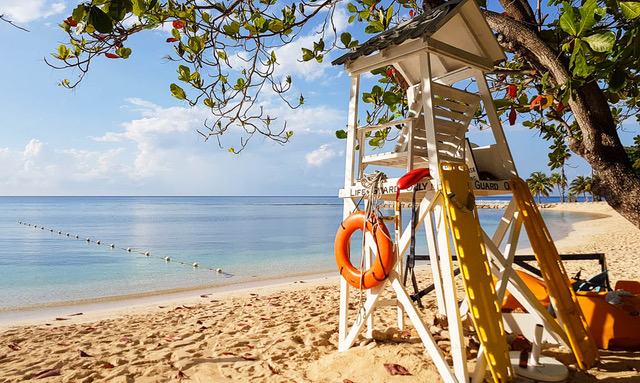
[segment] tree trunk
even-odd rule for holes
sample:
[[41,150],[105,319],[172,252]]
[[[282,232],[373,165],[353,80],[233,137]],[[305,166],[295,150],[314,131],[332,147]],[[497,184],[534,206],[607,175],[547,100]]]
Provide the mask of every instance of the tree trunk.
[[[619,139],[609,105],[602,91],[595,81],[588,81],[585,85],[573,90],[569,105],[582,134],[582,140],[571,140],[569,146],[571,150],[585,159],[599,176],[593,183],[593,192],[604,198],[610,206],[640,229],[640,179],[635,175],[623,146]],[[561,84],[572,78],[566,60],[562,60],[555,51],[539,38],[536,31],[525,26],[520,22],[508,16],[489,11],[483,11],[489,26],[499,34],[498,39],[505,50],[518,53],[527,59],[533,67],[539,69],[543,73],[548,71],[556,84]]]
[[565,177],[564,164],[564,160],[561,167],[561,186],[560,184],[561,190],[561,202],[564,203],[565,201]]

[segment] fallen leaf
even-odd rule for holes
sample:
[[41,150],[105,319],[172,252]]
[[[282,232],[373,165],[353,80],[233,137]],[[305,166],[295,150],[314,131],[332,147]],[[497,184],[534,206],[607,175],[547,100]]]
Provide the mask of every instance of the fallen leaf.
[[248,344],[246,345],[245,346],[250,349],[254,349],[256,347]]
[[236,355],[230,352],[223,352],[223,355],[235,356]]
[[345,378],[344,380],[343,378],[343,383],[354,383],[354,382],[350,380]]
[[246,353],[240,356],[240,357],[246,360],[252,361],[257,360],[257,357],[253,356],[252,354]]
[[273,367],[269,364],[267,364],[267,365],[272,373],[275,374],[279,374],[279,371]]
[[201,295],[200,296],[200,297],[205,298],[206,298],[212,294],[203,294]]
[[259,294],[254,293],[250,293],[251,296],[256,296]]
[[131,342],[133,340],[130,338],[122,338],[118,341],[125,343]]
[[90,331],[88,332],[92,331],[94,331],[97,329],[94,327],[89,327],[84,330],[86,331]]
[[179,336],[174,336],[172,337],[168,337],[163,339],[170,342],[179,341],[177,340],[181,340],[183,339]]
[[63,346],[65,347],[71,345],[67,343],[57,343],[58,346]]
[[92,356],[83,351],[79,349],[77,351],[80,357],[92,357]]
[[185,373],[180,370],[179,372],[178,370],[177,378],[181,380],[183,379],[190,380],[190,377],[185,374]]
[[46,370],[38,374],[32,378],[30,379],[40,379],[48,377],[57,376],[61,375],[61,373],[60,369],[48,369],[50,370]]
[[16,351],[22,350],[21,349],[21,347],[19,345],[13,344],[9,344],[8,347],[13,350]]
[[112,364],[108,362],[103,362],[102,365],[103,368],[109,369],[113,369],[115,366]]
[[60,321],[68,320],[70,318],[66,318],[58,317],[56,318],[55,319],[55,320]]
[[162,308],[160,309],[165,308],[168,306],[158,306],[158,308]]
[[69,316],[79,316],[84,314],[81,312],[77,313],[67,315]]
[[384,366],[388,373],[393,376],[396,375],[411,375],[406,368],[400,365],[391,363],[385,363]]
[[182,305],[183,308],[188,309],[192,309],[195,307],[191,306]]

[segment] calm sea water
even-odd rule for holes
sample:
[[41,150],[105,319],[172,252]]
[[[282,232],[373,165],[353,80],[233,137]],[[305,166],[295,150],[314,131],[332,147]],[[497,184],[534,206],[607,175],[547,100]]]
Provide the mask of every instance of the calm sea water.
[[[274,278],[307,273],[334,272],[333,240],[342,216],[342,201],[335,197],[0,197],[0,311],[79,300],[93,300],[117,296],[243,282],[260,278]],[[479,212],[486,232],[492,233],[502,214],[501,210],[486,209]],[[546,220],[566,227],[585,216],[573,214],[544,212]],[[221,275],[212,270],[164,261],[165,257],[224,271]],[[145,251],[153,255],[144,257]]]

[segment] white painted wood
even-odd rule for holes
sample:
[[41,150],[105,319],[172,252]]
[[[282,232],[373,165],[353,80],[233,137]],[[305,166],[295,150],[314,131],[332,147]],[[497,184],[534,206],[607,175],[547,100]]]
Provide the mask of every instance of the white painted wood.
[[476,71],[475,78],[490,125],[499,151],[499,157],[495,160],[501,163],[504,170],[503,174],[506,174],[508,179],[518,177],[517,171],[499,118],[496,111],[486,79],[482,71]]
[[358,104],[359,90],[360,76],[359,75],[351,77],[350,97],[348,117],[347,146],[345,154],[346,159],[345,176],[345,187],[349,187],[353,185],[354,179],[355,154],[356,144],[356,129],[358,117]]
[[435,124],[433,111],[431,81],[431,72],[429,56],[427,53],[423,52],[419,55],[420,61],[420,67],[422,80],[421,83],[421,98],[423,106],[422,108],[425,127],[425,131],[427,142],[427,147],[429,160],[429,167],[432,178],[435,180],[435,184],[439,184],[439,171],[438,167],[439,163],[438,149],[436,137]]

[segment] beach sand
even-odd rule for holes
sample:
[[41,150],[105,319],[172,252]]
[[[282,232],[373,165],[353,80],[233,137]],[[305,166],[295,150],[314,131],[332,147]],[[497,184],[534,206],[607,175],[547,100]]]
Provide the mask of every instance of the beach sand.
[[[395,330],[395,308],[383,308],[377,313],[374,341],[358,338],[356,345],[346,352],[337,352],[339,281],[337,277],[302,280],[229,292],[207,293],[116,310],[80,313],[71,311],[63,316],[27,320],[19,325],[0,326],[0,383],[27,380],[43,374],[45,382],[160,382],[181,381],[206,382],[437,382],[441,379],[409,321],[406,331]],[[637,258],[640,252],[640,231],[603,203],[560,204],[552,209],[599,213],[599,218],[575,224],[570,234],[556,243],[561,253],[583,253],[602,252],[606,254],[612,282],[621,279],[640,280]],[[570,382],[640,382],[640,352],[601,350],[601,365],[584,372],[575,370],[569,351],[548,350],[542,353],[553,353],[570,366]],[[571,275],[583,268],[583,277],[599,272],[597,261],[566,262],[567,271]],[[434,320],[434,296],[424,298],[424,317],[430,325]],[[439,346],[447,353],[450,346],[445,329],[432,325],[429,330],[439,333]],[[390,363],[404,366],[410,375],[390,375],[384,365]],[[419,284],[425,287],[429,282],[428,273],[421,271]],[[472,365],[476,350],[471,346],[467,351]],[[350,302],[357,308],[358,297],[355,291]]]

